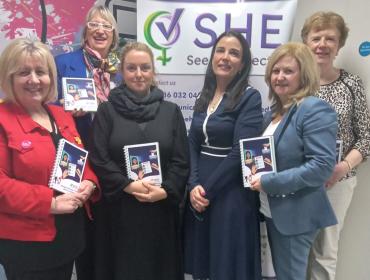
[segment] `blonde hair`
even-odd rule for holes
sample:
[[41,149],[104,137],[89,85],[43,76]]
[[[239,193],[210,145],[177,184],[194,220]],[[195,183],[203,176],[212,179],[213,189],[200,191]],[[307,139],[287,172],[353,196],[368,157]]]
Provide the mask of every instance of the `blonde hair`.
[[311,30],[318,31],[324,30],[330,28],[336,28],[339,33],[339,48],[344,47],[345,43],[348,36],[349,29],[344,21],[343,17],[337,13],[331,12],[326,12],[320,11],[313,14],[308,18],[306,20],[302,28],[301,33],[302,42],[306,43],[307,37]]
[[86,40],[88,26],[87,28],[87,22],[91,21],[92,18],[97,14],[110,23],[113,27],[113,38],[112,43],[110,47],[110,51],[114,50],[117,48],[119,37],[117,27],[117,23],[114,17],[108,8],[102,5],[96,5],[91,8],[90,9],[87,14],[85,19],[85,23],[82,34],[82,45],[83,47],[86,43],[87,39]]
[[57,83],[57,72],[53,56],[47,46],[39,41],[35,41],[27,38],[19,38],[12,41],[3,51],[0,57],[0,89],[4,92],[6,101],[17,103],[14,90],[13,92],[13,76],[22,66],[27,57],[32,57],[46,64],[50,81],[50,88],[48,93],[42,103],[52,102],[56,100],[57,95],[57,91],[56,87]]
[[[280,46],[276,49],[269,58],[265,74],[265,80],[269,88],[269,98],[272,102],[273,106],[273,115],[284,113],[291,105],[298,103],[302,99],[307,96],[313,95],[319,88],[319,73],[316,61],[312,53],[308,47],[302,43],[292,42]],[[300,71],[300,87],[297,92],[289,97],[289,102],[284,106],[277,95],[273,90],[271,84],[271,75],[275,64],[282,58],[287,56],[294,58],[298,63]]]
[[[148,54],[150,57],[151,62],[153,71],[155,75],[155,73],[154,56],[152,51],[145,43],[137,42],[129,42],[123,47],[120,58],[121,68],[121,72],[123,72],[124,62],[125,59],[128,53],[133,50],[138,51],[142,51]],[[153,78],[152,85],[154,86],[157,84]]]

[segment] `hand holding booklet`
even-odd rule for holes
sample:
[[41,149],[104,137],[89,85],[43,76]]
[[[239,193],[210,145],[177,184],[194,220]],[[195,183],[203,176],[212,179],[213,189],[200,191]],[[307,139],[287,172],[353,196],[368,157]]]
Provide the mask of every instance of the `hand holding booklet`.
[[152,142],[154,143],[149,143],[124,146],[124,152],[128,178],[135,180],[147,180],[152,182],[157,185],[162,185],[162,177],[160,161],[159,146],[158,142]]
[[276,165],[274,145],[273,136],[264,136],[260,137],[243,139],[240,140],[240,151],[242,171],[243,179],[243,183],[244,187],[251,187],[251,182],[254,178],[259,177],[264,174],[270,173],[276,171]]
[[75,78],[63,77],[62,80],[63,89],[64,105],[64,109],[67,111],[80,110],[80,109],[86,112],[96,112],[98,105],[95,87],[94,80],[91,78]]
[[65,193],[73,193],[78,191],[82,178],[87,159],[88,153],[87,151],[79,147],[64,139],[61,139],[58,145],[57,152],[51,177],[49,182],[49,186],[54,189],[60,192]]

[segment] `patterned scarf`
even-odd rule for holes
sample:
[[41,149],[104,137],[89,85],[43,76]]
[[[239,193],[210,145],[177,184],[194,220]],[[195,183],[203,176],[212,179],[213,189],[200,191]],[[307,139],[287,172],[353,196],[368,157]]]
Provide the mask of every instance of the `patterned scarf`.
[[90,48],[89,46],[85,45],[83,51],[85,62],[87,66],[88,72],[92,73],[92,77],[94,80],[98,99],[100,103],[108,100],[108,96],[110,91],[110,75],[118,72],[120,62],[117,53],[111,51],[106,59],[101,58],[100,54],[96,51]]

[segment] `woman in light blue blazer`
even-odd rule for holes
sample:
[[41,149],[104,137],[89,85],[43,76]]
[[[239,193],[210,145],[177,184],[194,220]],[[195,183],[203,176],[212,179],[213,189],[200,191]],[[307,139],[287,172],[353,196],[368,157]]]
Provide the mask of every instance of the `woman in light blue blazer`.
[[269,87],[269,97],[272,102],[272,110],[265,115],[265,130],[264,135],[273,135],[274,139],[277,168],[277,172],[263,175],[252,182],[252,188],[260,192],[261,206],[260,210],[265,216],[275,272],[278,280],[305,280],[309,251],[314,238],[320,228],[336,224],[337,221],[327,197],[324,185],[332,173],[336,159],[336,141],[337,123],[335,111],[325,102],[311,95],[316,91],[319,85],[319,79],[317,67],[313,56],[309,48],[300,43],[288,43],[276,49],[270,58],[266,70],[265,80]]

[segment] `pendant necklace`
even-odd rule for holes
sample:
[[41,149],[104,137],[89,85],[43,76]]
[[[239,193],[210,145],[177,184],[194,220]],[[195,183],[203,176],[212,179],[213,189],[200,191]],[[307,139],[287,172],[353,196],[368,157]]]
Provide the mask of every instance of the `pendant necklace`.
[[210,113],[213,113],[217,108],[220,101],[223,97],[223,94],[225,93],[222,93],[219,98],[217,98],[215,102],[213,100],[209,105],[209,109],[208,109]]

